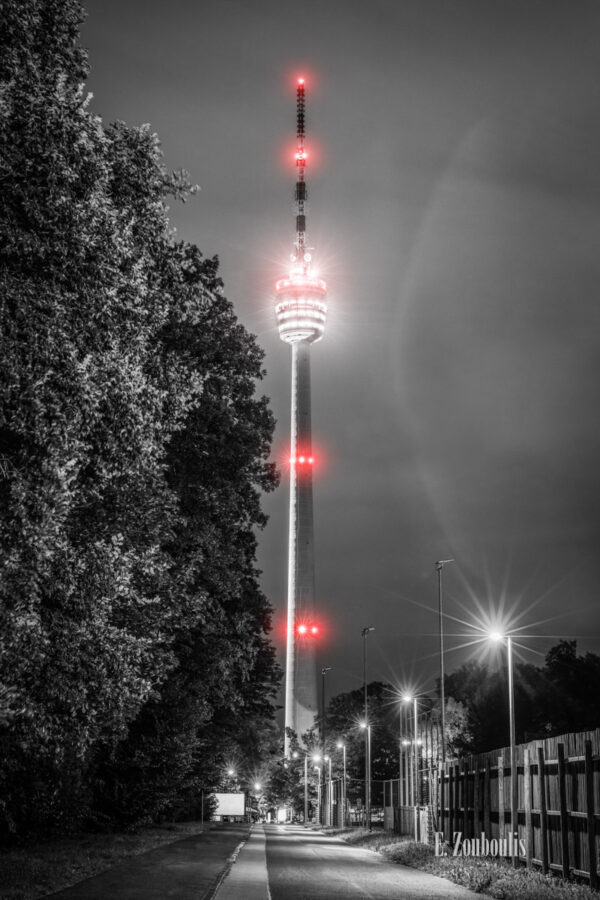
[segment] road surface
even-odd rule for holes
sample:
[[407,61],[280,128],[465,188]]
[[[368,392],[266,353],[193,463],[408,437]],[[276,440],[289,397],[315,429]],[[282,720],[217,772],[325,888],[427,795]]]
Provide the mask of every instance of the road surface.
[[437,898],[473,898],[481,896],[441,878],[410,868],[391,863],[372,851],[355,848],[338,839],[317,832],[305,831],[301,826],[254,826],[250,839],[243,847],[229,873],[216,892],[215,900],[427,900]]

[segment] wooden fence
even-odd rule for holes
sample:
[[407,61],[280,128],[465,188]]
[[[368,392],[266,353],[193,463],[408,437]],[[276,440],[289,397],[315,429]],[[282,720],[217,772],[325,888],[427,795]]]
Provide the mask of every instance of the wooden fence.
[[[519,858],[527,864],[540,866],[544,872],[555,869],[565,877],[576,875],[588,878],[592,887],[598,887],[600,835],[600,730],[533,741],[516,747],[517,811],[516,822],[511,822],[511,774],[509,748],[446,762],[442,771],[430,760],[420,760],[416,805],[429,805],[433,820],[433,828],[450,843],[459,831],[463,839],[508,840],[516,834]],[[395,823],[399,831],[410,831],[406,807],[396,807],[398,796],[411,797],[409,787],[388,782],[386,788],[386,821]],[[389,809],[390,800],[397,809]]]

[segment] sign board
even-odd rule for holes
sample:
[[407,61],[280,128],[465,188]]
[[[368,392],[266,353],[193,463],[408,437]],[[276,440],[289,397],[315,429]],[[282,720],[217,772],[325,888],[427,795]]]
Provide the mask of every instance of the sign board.
[[245,816],[245,795],[242,791],[236,793],[217,793],[214,795],[217,802],[217,806],[214,812],[214,816]]

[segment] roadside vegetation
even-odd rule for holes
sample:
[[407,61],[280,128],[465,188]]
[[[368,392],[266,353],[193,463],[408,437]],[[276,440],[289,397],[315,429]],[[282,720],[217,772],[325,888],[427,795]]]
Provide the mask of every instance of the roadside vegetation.
[[327,833],[333,834],[353,845],[379,852],[391,862],[416,868],[452,881],[473,891],[500,900],[588,900],[599,896],[586,885],[569,883],[553,875],[544,876],[540,871],[523,868],[513,869],[510,863],[483,858],[436,857],[432,846],[409,840],[400,840],[397,834],[384,831],[371,831],[352,829],[327,829]]
[[198,822],[183,822],[144,827],[133,832],[116,834],[86,834],[36,843],[35,848],[30,845],[0,851],[0,900],[36,900],[105,870],[127,858],[132,857],[200,832],[210,825],[202,825]]

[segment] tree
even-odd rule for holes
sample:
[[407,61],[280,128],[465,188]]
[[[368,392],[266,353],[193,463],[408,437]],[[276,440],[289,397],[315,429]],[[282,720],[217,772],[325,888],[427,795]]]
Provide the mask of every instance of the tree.
[[[365,732],[359,726],[364,717],[364,691],[359,689],[332,697],[326,709],[326,751],[336,762],[335,769],[337,776],[341,774],[342,756],[336,745],[338,740],[342,740],[346,747],[348,786],[348,798],[352,801],[364,795],[365,761]],[[371,770],[373,803],[378,803],[382,780],[398,777],[399,740],[398,715],[398,704],[394,699],[395,693],[391,685],[380,682],[371,682],[368,686],[369,718],[371,725]]]
[[217,276],[217,260],[204,260],[196,247],[174,242],[168,224],[166,197],[185,197],[185,177],[166,173],[157,137],[146,127],[102,126],[82,92],[87,60],[79,45],[80,5],[76,0],[6,0],[0,32],[0,156],[2,163],[0,335],[0,749],[0,810],[8,830],[23,830],[39,824],[63,827],[86,816],[119,818],[132,798],[131,818],[159,814],[205,777],[210,782],[219,766],[218,740],[235,742],[254,718],[269,720],[278,673],[269,639],[270,609],[257,584],[254,528],[263,525],[259,494],[274,487],[278,478],[267,458],[273,425],[266,399],[253,396],[261,372],[261,351],[237,321]]

